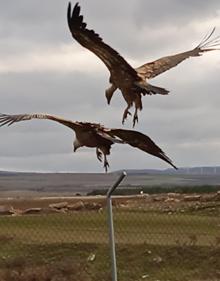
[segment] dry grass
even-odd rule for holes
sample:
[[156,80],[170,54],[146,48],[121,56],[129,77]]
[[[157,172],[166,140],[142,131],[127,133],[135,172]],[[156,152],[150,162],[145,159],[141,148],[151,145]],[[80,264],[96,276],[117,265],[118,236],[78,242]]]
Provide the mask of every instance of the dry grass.
[[90,281],[91,279],[86,271],[86,269],[83,265],[78,263],[74,263],[73,261],[65,260],[52,265],[31,266],[27,266],[25,260],[19,259],[14,261],[7,265],[6,269],[1,272],[0,279],[2,281],[71,281]]
[[[182,281],[207,281],[220,280],[219,216],[207,209],[197,210],[190,205],[185,206],[184,211],[165,211],[161,206],[161,202],[147,204],[143,198],[134,199],[130,198],[114,202],[114,216],[117,246],[116,248],[119,280],[124,281],[138,281],[142,280],[151,281],[159,280]],[[93,211],[86,211],[45,215],[9,216],[3,216],[0,220],[0,281],[93,281],[100,280],[106,281],[111,279],[109,250],[108,245],[108,234],[106,209],[101,212]],[[16,204],[21,207],[33,207],[32,202],[17,200]],[[96,255],[93,262],[87,258],[92,254]],[[37,208],[42,200],[36,200]]]

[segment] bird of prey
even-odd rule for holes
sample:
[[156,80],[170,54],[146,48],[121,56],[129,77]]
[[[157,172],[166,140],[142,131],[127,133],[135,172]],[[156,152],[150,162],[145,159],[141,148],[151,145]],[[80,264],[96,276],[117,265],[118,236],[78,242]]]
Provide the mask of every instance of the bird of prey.
[[80,122],[68,120],[53,115],[45,114],[24,114],[14,115],[0,114],[0,127],[6,125],[10,126],[14,123],[34,119],[46,119],[54,121],[62,124],[74,130],[75,134],[75,139],[73,143],[74,152],[80,147],[84,146],[94,148],[96,148],[96,153],[98,160],[102,162],[102,155],[104,158],[104,166],[106,173],[109,166],[107,159],[107,157],[110,153],[111,146],[115,143],[128,144],[156,157],[160,158],[168,163],[173,167],[177,169],[175,165],[172,162],[160,148],[147,136],[139,132],[132,130],[116,129],[112,129],[106,128],[100,124],[85,122]]
[[80,7],[77,2],[72,10],[71,3],[69,3],[67,13],[68,25],[73,37],[76,41],[99,57],[110,71],[110,77],[109,81],[111,85],[105,92],[108,104],[109,104],[114,93],[119,88],[127,104],[127,106],[123,115],[122,122],[123,124],[128,115],[132,114],[128,111],[134,104],[135,110],[133,117],[133,128],[138,120],[138,110],[142,110],[142,96],[156,94],[166,95],[170,92],[163,88],[152,85],[147,82],[149,80],[179,64],[187,58],[199,56],[208,51],[216,50],[215,47],[219,46],[220,40],[220,36],[211,38],[215,30],[215,28],[208,34],[204,37],[200,44],[193,49],[185,52],[169,56],[163,57],[157,60],[141,65],[140,67],[134,68],[115,50],[104,42],[102,38],[93,30],[87,28],[87,24],[83,21],[83,17],[80,13]]

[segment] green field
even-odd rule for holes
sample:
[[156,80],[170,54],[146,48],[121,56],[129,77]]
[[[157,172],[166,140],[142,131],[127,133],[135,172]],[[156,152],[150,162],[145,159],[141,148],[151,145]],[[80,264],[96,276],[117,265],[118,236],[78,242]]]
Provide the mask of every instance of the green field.
[[[67,214],[33,215],[9,217],[0,217],[0,280],[14,281],[25,280],[35,281],[70,280],[111,280],[108,240],[107,215],[105,208],[102,212],[91,211],[75,212]],[[220,217],[208,212],[165,213],[153,210],[115,208],[114,213],[116,237],[116,245],[119,280],[133,281],[138,280],[162,281],[175,280],[187,281],[220,280]]]

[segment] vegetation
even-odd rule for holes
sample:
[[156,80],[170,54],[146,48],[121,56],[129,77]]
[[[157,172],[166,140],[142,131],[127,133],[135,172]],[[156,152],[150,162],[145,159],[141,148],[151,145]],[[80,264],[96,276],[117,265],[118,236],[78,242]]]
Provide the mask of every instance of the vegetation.
[[[0,222],[0,281],[52,281],[56,280],[63,281],[80,280],[84,281],[107,280],[111,279],[109,250],[108,241],[107,215],[105,209],[101,212],[89,211],[74,212],[70,214],[32,215],[12,217],[1,217]],[[220,264],[220,249],[219,218],[205,212],[196,214],[184,213],[178,213],[168,214],[150,209],[114,208],[114,219],[115,223],[117,260],[119,279],[128,281],[139,280],[168,280],[172,281],[183,280],[218,280]]]
[[[181,185],[175,186],[154,185],[152,186],[141,186],[133,187],[135,186],[130,187],[124,186],[125,187],[120,187],[115,190],[114,195],[129,195],[138,194],[142,192],[150,194],[157,194],[173,192],[180,193],[184,193],[188,194],[193,193],[205,193],[216,192],[220,190],[220,186],[207,185],[185,186],[179,186]],[[87,195],[104,195],[108,192],[107,191],[106,189],[101,189],[97,190],[93,190],[93,191],[88,193]]]

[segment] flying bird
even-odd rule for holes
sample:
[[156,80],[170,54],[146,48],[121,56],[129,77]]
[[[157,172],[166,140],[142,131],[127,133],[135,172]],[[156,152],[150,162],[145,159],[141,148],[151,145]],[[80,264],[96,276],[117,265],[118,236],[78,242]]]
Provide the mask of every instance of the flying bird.
[[204,37],[200,44],[193,49],[185,52],[169,56],[163,57],[157,60],[141,65],[140,67],[134,68],[115,50],[104,42],[102,38],[93,30],[87,28],[87,24],[83,20],[83,15],[80,14],[80,6],[77,2],[72,10],[70,1],[69,2],[67,13],[68,25],[72,35],[76,41],[99,57],[110,71],[110,87],[104,91],[109,105],[114,92],[119,88],[127,105],[127,106],[123,114],[122,122],[123,124],[128,115],[132,115],[129,110],[134,104],[135,110],[133,117],[133,128],[138,120],[138,110],[142,110],[142,95],[153,95],[157,94],[166,95],[170,92],[164,88],[163,88],[149,84],[147,81],[179,64],[187,58],[199,56],[205,52],[215,50],[220,44],[220,36],[211,38],[215,30],[215,28],[208,34]]
[[128,144],[156,157],[161,159],[168,163],[173,167],[177,170],[177,168],[161,149],[147,136],[139,132],[133,130],[115,129],[110,129],[96,123],[82,122],[67,120],[53,115],[45,114],[24,114],[14,115],[0,114],[0,127],[1,127],[7,124],[9,126],[17,122],[29,120],[34,119],[46,119],[51,120],[57,122],[74,130],[75,134],[75,138],[73,144],[73,150],[74,152],[79,148],[84,146],[92,148],[96,148],[96,155],[98,159],[101,163],[104,157],[104,167],[106,172],[107,172],[109,165],[107,157],[110,153],[111,146],[115,143],[124,144]]

